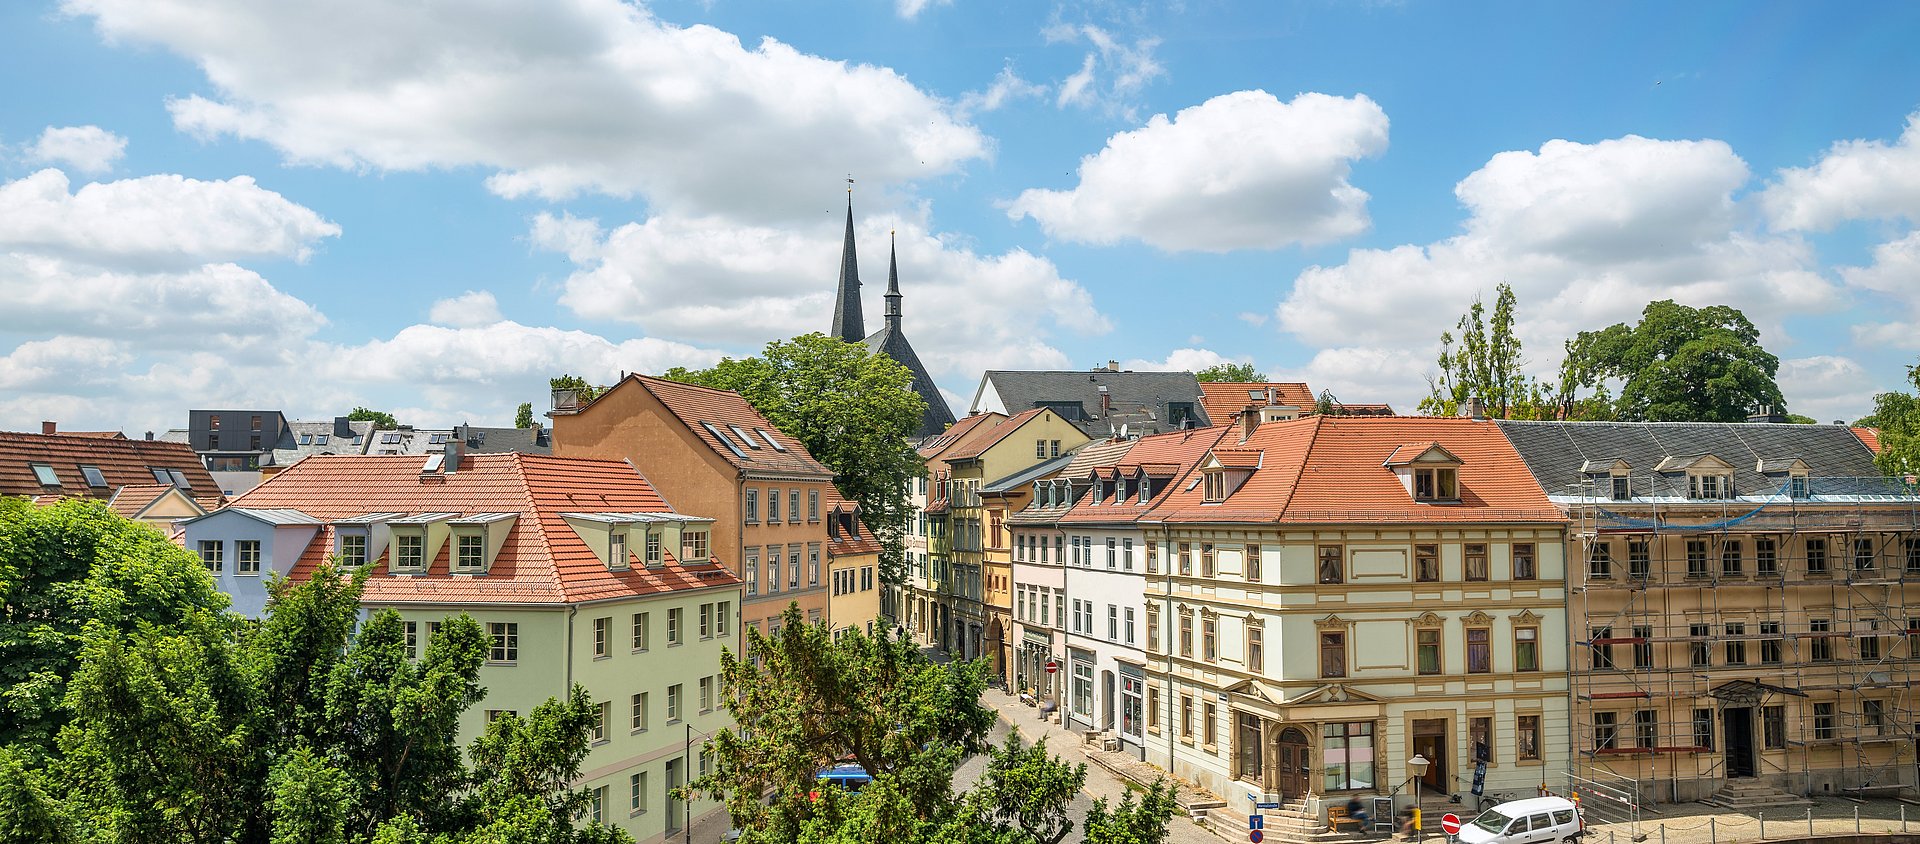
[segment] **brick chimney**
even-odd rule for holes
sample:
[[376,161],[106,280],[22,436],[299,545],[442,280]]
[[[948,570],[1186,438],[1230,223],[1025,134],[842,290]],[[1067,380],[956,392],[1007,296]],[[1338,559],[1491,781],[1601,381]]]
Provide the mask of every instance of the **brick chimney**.
[[42,421],[42,435],[55,435],[57,432],[57,421]]
[[1255,432],[1261,423],[1262,411],[1257,407],[1250,406],[1240,412],[1240,442],[1245,443]]

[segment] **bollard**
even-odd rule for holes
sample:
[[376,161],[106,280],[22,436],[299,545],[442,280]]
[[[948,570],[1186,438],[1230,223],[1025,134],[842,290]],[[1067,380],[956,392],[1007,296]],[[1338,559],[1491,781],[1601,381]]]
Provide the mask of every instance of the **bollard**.
[[1666,831],[1663,823],[1659,826],[1660,834],[1660,838],[1661,844],[1666,844]]
[[1905,805],[1903,804],[1899,807],[1900,813],[1900,817],[1901,831],[1903,834],[1907,832],[1907,825],[1906,820]]
[[1615,844],[1615,837],[1614,830],[1609,829],[1609,844]]
[[1761,840],[1765,840],[1765,823],[1764,812],[1762,811],[1757,813],[1757,816],[1759,828],[1759,837]]
[[1709,816],[1710,840],[1710,844],[1717,844],[1717,827],[1716,818]]
[[1858,804],[1856,804],[1853,809],[1856,831],[1856,835],[1861,832],[1859,812]]
[[1812,816],[1812,810],[1810,806],[1806,811],[1808,834],[1810,838],[1814,836],[1814,828]]

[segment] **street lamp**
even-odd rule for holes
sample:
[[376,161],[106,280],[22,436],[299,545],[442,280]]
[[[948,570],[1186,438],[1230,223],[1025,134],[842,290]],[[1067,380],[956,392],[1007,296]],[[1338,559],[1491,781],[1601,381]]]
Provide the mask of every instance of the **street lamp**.
[[1423,827],[1420,809],[1420,789],[1421,781],[1431,762],[1417,752],[1407,763],[1414,779],[1415,791],[1415,798],[1413,810],[1414,827],[1417,841],[1423,841]]

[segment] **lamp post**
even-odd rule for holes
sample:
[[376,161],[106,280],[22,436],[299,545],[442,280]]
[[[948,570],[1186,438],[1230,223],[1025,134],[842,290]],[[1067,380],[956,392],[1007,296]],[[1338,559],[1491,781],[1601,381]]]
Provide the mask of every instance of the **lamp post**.
[[1420,789],[1421,781],[1430,763],[1424,756],[1417,753],[1406,763],[1413,776],[1415,788],[1414,792],[1415,796],[1413,811],[1414,828],[1416,835],[1416,842],[1423,841],[1423,827],[1420,806]]

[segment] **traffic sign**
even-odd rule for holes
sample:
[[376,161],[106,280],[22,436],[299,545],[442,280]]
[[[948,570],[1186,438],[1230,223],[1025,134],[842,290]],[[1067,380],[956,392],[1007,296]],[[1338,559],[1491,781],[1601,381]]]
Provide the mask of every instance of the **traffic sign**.
[[1460,818],[1455,814],[1450,812],[1443,815],[1441,822],[1441,828],[1443,832],[1449,835],[1454,835],[1458,834],[1461,828],[1461,823]]
[[1255,804],[1257,809],[1265,810],[1270,809],[1279,809],[1282,805],[1277,802],[1258,802]]
[[1059,666],[1057,662],[1050,659],[1045,665],[1045,669],[1048,674],[1054,674],[1058,672]]
[[1253,844],[1260,844],[1264,839],[1264,832],[1258,829],[1249,831],[1249,841]]
[[1249,815],[1249,827],[1250,831],[1259,830],[1264,830],[1264,816],[1259,814]]

